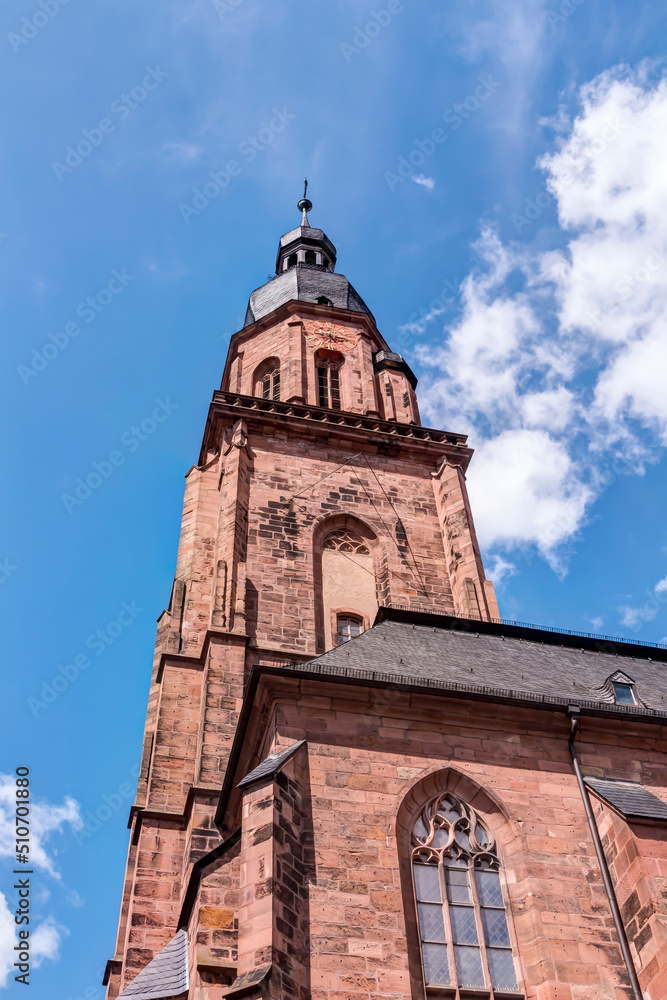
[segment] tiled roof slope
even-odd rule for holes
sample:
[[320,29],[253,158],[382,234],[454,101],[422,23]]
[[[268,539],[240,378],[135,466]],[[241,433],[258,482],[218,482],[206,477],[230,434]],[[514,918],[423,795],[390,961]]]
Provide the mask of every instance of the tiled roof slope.
[[135,1000],[158,1000],[178,997],[189,990],[189,967],[187,930],[183,927],[176,935],[135,978],[123,991],[118,999],[131,997]]
[[[614,714],[667,715],[667,662],[667,649],[656,649],[652,660],[645,655],[646,647],[637,647],[637,655],[617,655],[592,648],[575,648],[572,636],[557,646],[560,636],[534,629],[506,629],[516,635],[488,634],[492,627],[487,623],[464,622],[468,631],[445,624],[439,627],[394,620],[384,620],[359,636],[307,663],[293,664],[293,671],[326,675],[345,675],[361,680],[449,689],[482,697],[486,694],[521,701],[561,704],[597,705]],[[641,706],[615,705],[607,679],[620,668],[634,681]],[[611,646],[601,640],[598,645],[605,650]],[[530,638],[516,638],[517,630]],[[581,639],[582,646],[597,644]],[[625,647],[626,654],[634,648]]]
[[238,787],[246,787],[255,782],[269,777],[277,773],[287,760],[289,760],[306,742],[305,738],[289,746],[278,753],[270,755],[248,774],[243,779],[238,782]]
[[587,776],[584,780],[597,794],[613,806],[628,819],[640,819],[667,820],[667,804],[638,783],[631,781],[599,778]]

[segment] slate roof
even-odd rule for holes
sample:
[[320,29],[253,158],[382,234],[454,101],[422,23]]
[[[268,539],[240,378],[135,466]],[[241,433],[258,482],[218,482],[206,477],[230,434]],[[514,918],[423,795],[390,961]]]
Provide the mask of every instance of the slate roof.
[[586,776],[584,780],[598,795],[614,807],[628,819],[644,819],[667,820],[667,804],[636,782],[624,780],[606,779]]
[[278,772],[283,765],[307,742],[304,738],[284,749],[280,753],[270,755],[248,774],[236,784],[240,787],[246,787],[255,782],[271,776]]
[[187,930],[183,927],[176,935],[134,979],[123,991],[118,999],[131,997],[135,1000],[156,1000],[177,997],[189,990],[189,963]]
[[[402,614],[391,609],[380,609],[385,618],[363,634],[312,660],[288,668],[300,673],[348,677],[352,679],[440,689],[478,697],[558,705],[577,704],[584,708],[599,708],[611,714],[667,716],[667,648],[625,645],[622,641],[609,642],[603,637],[578,638],[532,628],[510,628],[498,623],[479,622],[415,613]],[[620,668],[635,682],[639,706],[617,705],[607,679]]]
[[295,300],[316,303],[318,297],[325,296],[332,302],[334,307],[364,313],[375,323],[375,319],[369,308],[344,275],[329,271],[324,271],[315,266],[301,263],[277,276],[251,293],[243,327],[250,325],[288,301]]

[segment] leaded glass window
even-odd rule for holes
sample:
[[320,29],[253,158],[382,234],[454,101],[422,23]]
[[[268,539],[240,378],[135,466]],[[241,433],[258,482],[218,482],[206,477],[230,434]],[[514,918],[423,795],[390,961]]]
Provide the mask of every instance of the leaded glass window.
[[428,988],[449,987],[456,990],[475,989],[487,989],[492,997],[518,993],[518,989],[499,870],[500,865],[494,841],[473,809],[449,791],[428,802],[417,818],[412,830],[412,859],[415,894],[425,983]]

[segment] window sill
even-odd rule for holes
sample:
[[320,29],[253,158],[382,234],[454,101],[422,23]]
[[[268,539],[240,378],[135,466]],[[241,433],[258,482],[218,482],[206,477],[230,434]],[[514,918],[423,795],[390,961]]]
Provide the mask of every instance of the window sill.
[[436,1000],[436,998],[443,998],[443,1000],[490,1000],[491,996],[495,1000],[524,1000],[525,994],[517,990],[496,990],[492,993],[490,989],[486,988],[443,986],[434,986],[426,985],[426,995],[429,1000]]

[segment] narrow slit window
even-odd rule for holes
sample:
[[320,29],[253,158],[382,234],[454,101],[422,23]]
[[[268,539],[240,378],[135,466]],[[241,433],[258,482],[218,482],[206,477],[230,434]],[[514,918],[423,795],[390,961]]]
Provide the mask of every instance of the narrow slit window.
[[432,988],[445,987],[455,988],[457,998],[470,989],[485,990],[491,998],[518,992],[518,988],[504,899],[499,874],[500,864],[493,840],[471,807],[448,792],[430,801],[415,821],[412,834],[414,887],[425,985]]

